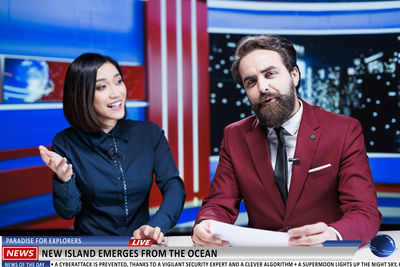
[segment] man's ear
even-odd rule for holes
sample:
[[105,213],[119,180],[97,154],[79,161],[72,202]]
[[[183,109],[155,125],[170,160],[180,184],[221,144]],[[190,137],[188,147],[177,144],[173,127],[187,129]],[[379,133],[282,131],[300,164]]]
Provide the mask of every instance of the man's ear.
[[299,81],[300,75],[299,71],[297,67],[294,67],[292,71],[291,70],[290,74],[292,78],[294,87],[296,87],[298,85]]

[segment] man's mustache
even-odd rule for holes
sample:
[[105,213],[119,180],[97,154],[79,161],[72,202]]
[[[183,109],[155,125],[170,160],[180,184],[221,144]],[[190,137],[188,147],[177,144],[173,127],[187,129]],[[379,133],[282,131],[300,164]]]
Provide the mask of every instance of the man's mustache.
[[268,92],[269,93],[264,93],[259,96],[258,104],[259,103],[261,103],[265,101],[266,99],[271,98],[276,98],[278,100],[282,98],[282,95],[278,93]]

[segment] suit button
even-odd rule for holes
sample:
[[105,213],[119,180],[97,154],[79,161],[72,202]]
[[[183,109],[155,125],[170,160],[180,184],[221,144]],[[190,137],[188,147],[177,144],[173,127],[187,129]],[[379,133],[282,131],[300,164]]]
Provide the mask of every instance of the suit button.
[[293,228],[291,225],[289,225],[285,227],[286,232],[287,231]]

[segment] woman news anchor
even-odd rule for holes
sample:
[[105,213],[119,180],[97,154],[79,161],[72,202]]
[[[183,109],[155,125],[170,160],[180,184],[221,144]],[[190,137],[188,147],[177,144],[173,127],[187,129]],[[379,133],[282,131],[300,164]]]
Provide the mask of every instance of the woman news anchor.
[[[178,220],[183,207],[185,196],[184,187],[163,132],[156,124],[144,121],[134,121],[125,119],[126,88],[118,62],[109,57],[92,53],[88,53],[80,56],[73,61],[67,70],[64,87],[63,101],[64,113],[71,127],[59,132],[53,140],[52,152],[43,146],[39,147],[41,158],[53,172],[53,201],[57,214],[66,219],[75,218],[74,228],[77,234],[84,235],[132,235],[136,238],[152,238],[159,244],[168,242],[164,235]],[[149,214],[149,194],[153,181],[153,176],[163,196],[160,208],[150,220]]]

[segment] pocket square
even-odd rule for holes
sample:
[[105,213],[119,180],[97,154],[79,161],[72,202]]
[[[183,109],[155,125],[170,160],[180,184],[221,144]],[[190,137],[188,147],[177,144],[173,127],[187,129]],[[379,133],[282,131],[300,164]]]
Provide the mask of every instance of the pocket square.
[[309,170],[309,173],[315,172],[329,167],[332,165],[330,164],[325,164],[327,165],[320,166]]

